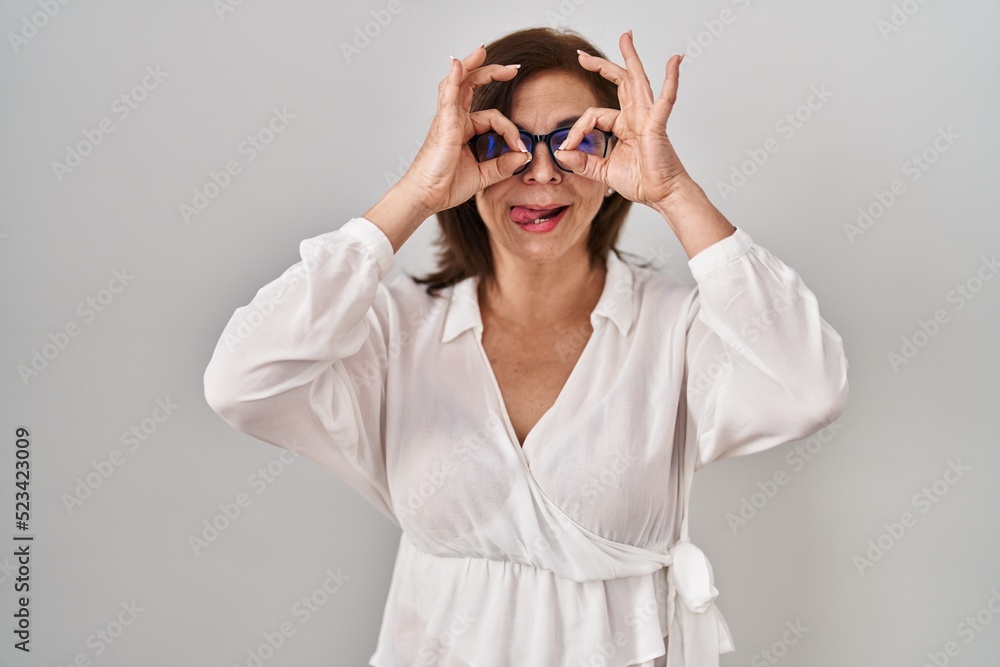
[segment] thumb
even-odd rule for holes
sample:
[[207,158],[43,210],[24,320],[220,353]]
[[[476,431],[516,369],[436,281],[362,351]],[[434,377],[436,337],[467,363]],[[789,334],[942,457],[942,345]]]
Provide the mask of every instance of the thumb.
[[499,157],[481,165],[481,171],[483,187],[487,187],[512,176],[514,172],[520,167],[530,162],[531,156],[528,152],[511,151],[503,154]]
[[560,163],[571,169],[574,173],[589,178],[594,178],[595,163],[591,155],[577,150],[567,150],[557,150],[557,158]]

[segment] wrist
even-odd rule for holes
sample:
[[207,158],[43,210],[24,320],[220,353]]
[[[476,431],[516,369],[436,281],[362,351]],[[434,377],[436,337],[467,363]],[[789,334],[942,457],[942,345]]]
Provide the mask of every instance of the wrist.
[[671,192],[670,196],[664,198],[653,207],[662,215],[680,242],[689,258],[693,258],[704,249],[734,233],[736,229],[712,203],[702,188],[689,177],[684,177]]
[[407,183],[400,181],[395,184],[385,193],[381,199],[362,216],[380,228],[390,240],[395,253],[422,223],[436,212],[424,204],[413,192]]
[[439,209],[427,204],[425,194],[420,187],[414,185],[405,175],[391,187],[389,192],[393,197],[402,202],[412,210],[415,216],[423,220],[437,213]]
[[676,213],[695,204],[703,204],[709,201],[704,191],[686,172],[685,173],[677,179],[666,196],[661,200],[652,204],[653,208],[666,218],[669,223],[672,218],[671,213]]

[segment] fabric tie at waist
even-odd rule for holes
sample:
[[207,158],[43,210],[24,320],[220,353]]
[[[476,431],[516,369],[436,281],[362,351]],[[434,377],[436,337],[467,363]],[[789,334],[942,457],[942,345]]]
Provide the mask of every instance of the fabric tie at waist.
[[[618,543],[593,533],[574,521],[540,492],[545,505],[562,515],[563,521],[573,525],[592,544],[623,565],[627,561],[646,560],[653,569],[658,565],[667,569],[667,630],[669,637],[666,667],[719,667],[719,654],[735,651],[735,645],[727,623],[715,603],[719,593],[714,584],[714,574],[707,555],[688,538],[687,501],[682,509],[681,537],[668,548],[666,554],[632,545]],[[692,463],[689,457],[684,482],[686,491],[690,490]]]
[[667,569],[668,591],[667,609],[668,641],[667,667],[719,667],[719,654],[735,651],[735,647],[729,628],[721,612],[714,603],[719,593],[714,584],[714,577],[710,562],[700,548],[688,541],[678,541],[668,550],[673,562]]
[[719,593],[714,584],[714,574],[709,560],[701,549],[688,540],[686,526],[682,530],[683,538],[673,543],[666,555],[631,545],[622,545],[591,534],[593,541],[612,548],[608,550],[632,555],[643,554],[651,561],[667,567],[667,616],[668,648],[666,667],[720,667],[719,654],[735,651],[734,641],[727,623],[715,603]]

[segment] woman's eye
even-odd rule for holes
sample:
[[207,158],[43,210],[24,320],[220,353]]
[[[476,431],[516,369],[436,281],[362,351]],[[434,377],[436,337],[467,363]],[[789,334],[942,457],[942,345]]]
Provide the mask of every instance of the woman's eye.
[[502,153],[506,147],[502,137],[492,133],[487,135],[487,155],[495,157]]

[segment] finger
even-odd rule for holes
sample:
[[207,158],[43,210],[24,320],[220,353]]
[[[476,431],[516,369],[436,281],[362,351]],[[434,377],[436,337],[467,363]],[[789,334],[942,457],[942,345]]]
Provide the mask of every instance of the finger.
[[631,32],[624,32],[620,38],[620,48],[624,56],[626,69],[630,82],[634,86],[632,102],[641,99],[649,104],[653,104],[653,96],[650,83],[634,45]]
[[530,153],[510,152],[502,155],[497,158],[481,163],[477,163],[480,171],[481,189],[511,177],[516,169],[530,161]]
[[[470,54],[464,58],[458,59],[451,56],[451,62],[448,76],[439,83],[439,105],[454,103],[461,99],[461,93],[458,89],[470,71],[479,67],[485,60],[486,56],[485,47],[481,44]],[[456,80],[456,69],[458,73]]]
[[461,82],[465,79],[466,72],[461,60],[452,58],[448,75],[439,83],[439,89],[438,104],[439,108],[458,104],[460,95]]
[[[517,152],[528,152],[521,139],[518,128],[497,109],[485,109],[470,114],[469,116],[472,122],[473,134],[482,134],[492,130],[502,136],[510,149]],[[467,140],[472,138],[471,134]]]
[[627,73],[624,68],[603,58],[591,55],[579,50],[578,51],[578,59],[582,67],[591,71],[598,72],[607,79],[620,86],[627,78]]
[[[439,89],[439,103],[443,105],[453,103],[458,108],[466,112],[470,109],[474,92],[476,88],[494,81],[509,81],[518,73],[520,65],[508,65],[492,64],[469,71],[465,67],[464,61],[456,59],[452,63],[452,68],[458,62],[463,70],[462,78],[458,84],[453,83],[451,75],[441,82]],[[447,92],[447,87],[457,85],[457,91]]]
[[497,64],[477,68],[468,73],[461,86],[459,97],[460,110],[467,113],[471,108],[474,92],[476,88],[494,81],[509,81],[517,74],[519,66],[501,65]]
[[516,75],[519,70],[517,65],[506,65],[494,64],[480,67],[470,72],[465,78],[464,83],[470,86],[472,90],[493,81],[508,81]]
[[604,164],[607,159],[590,154],[575,150],[559,150],[557,159],[565,166],[571,169],[575,174],[580,175],[592,180],[598,181],[606,185],[603,175],[605,171]]
[[592,154],[577,150],[580,143],[587,134],[595,129],[611,131],[621,111],[617,109],[594,107],[589,107],[581,116],[572,127],[563,145],[557,148],[555,156],[557,160],[577,174],[606,184],[604,179],[606,156],[600,157]]
[[667,63],[665,80],[659,97],[653,105],[650,115],[656,127],[660,129],[665,128],[669,117],[676,101],[679,79],[679,69],[684,56],[680,54],[674,54]]
[[464,67],[470,71],[480,67],[486,58],[486,51],[484,45],[481,44],[467,56],[461,59]]
[[586,135],[594,129],[612,131],[613,126],[621,111],[617,109],[598,107],[588,107],[571,128],[564,143],[556,150],[575,150]]

